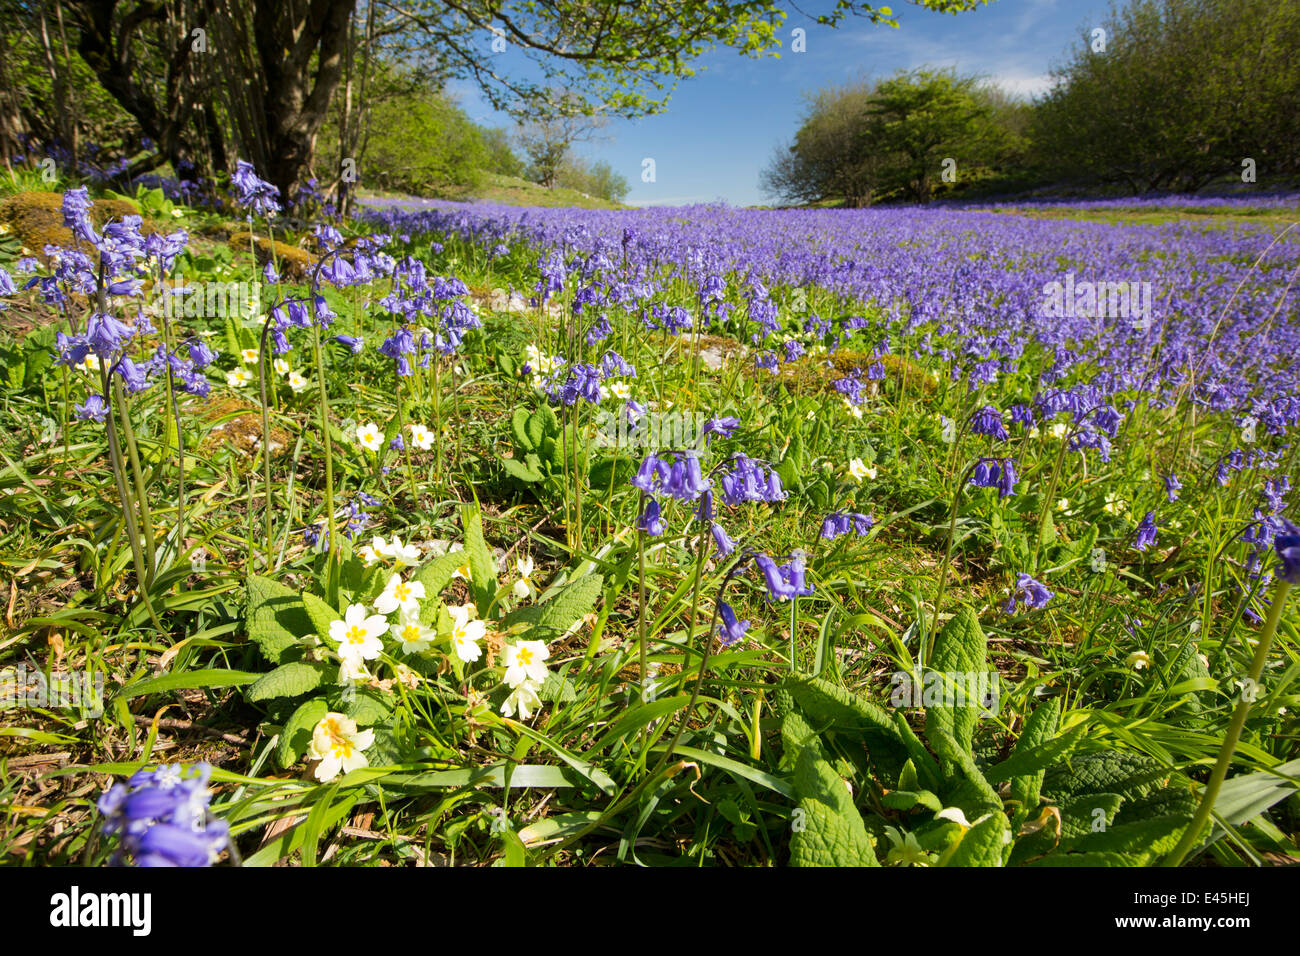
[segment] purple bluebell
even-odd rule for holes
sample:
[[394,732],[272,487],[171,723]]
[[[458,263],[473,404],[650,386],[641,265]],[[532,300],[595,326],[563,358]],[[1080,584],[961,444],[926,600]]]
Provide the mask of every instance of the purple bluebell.
[[1139,551],[1144,551],[1150,546],[1156,543],[1157,534],[1156,515],[1155,511],[1148,511],[1143,517],[1136,530],[1133,548]]
[[661,510],[657,501],[652,498],[647,498],[644,510],[637,520],[637,527],[642,531],[651,536],[657,536],[664,533],[666,525],[661,516]]
[[718,610],[721,621],[719,625],[719,643],[724,647],[728,647],[742,640],[750,625],[748,620],[738,621],[733,608],[726,601],[718,601]]
[[997,441],[1005,441],[1009,436],[1003,422],[1001,412],[992,405],[986,405],[971,415],[970,426],[972,432],[990,437]]
[[1024,573],[1018,573],[1016,583],[1008,600],[1004,605],[1004,610],[1009,614],[1015,613],[1018,607],[1028,610],[1043,609],[1054,595],[1043,583]]

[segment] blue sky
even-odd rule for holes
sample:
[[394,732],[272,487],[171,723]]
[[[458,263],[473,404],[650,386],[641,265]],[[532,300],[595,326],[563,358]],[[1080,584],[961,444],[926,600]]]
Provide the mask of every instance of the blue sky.
[[[633,187],[626,200],[633,205],[677,204],[723,200],[736,206],[767,202],[759,186],[759,175],[778,144],[787,143],[796,131],[806,104],[804,95],[823,86],[925,66],[952,67],[961,72],[982,74],[1025,97],[1046,89],[1050,67],[1063,63],[1084,28],[1099,27],[1110,5],[1104,0],[995,0],[987,6],[959,15],[942,15],[906,2],[893,3],[898,29],[851,17],[837,29],[818,27],[792,12],[784,30],[782,56],[754,60],[720,48],[696,61],[697,76],[679,82],[664,114],[632,120],[616,119],[606,128],[602,141],[580,146],[582,156],[608,161]],[[510,126],[509,117],[494,112],[472,84],[457,83],[450,88],[473,119],[487,125]],[[806,29],[806,52],[791,53],[791,29]],[[655,160],[655,182],[642,182],[643,159]],[[819,9],[812,2],[799,5],[808,10]]]

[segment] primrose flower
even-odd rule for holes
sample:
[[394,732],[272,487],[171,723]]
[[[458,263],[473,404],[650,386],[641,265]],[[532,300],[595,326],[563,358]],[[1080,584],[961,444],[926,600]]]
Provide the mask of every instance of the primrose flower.
[[249,364],[258,362],[259,358],[259,350],[255,348],[246,348],[241,351],[241,355],[243,362]]
[[338,652],[340,657],[354,661],[375,659],[382,651],[383,645],[380,639],[389,629],[389,623],[381,616],[368,614],[368,607],[360,604],[352,604],[347,609],[343,618],[330,623],[329,638],[339,644]]
[[1126,657],[1126,665],[1136,671],[1145,668],[1149,668],[1152,662],[1150,655],[1143,651],[1135,651]]
[[547,673],[545,661],[549,656],[549,650],[543,641],[519,641],[506,647],[505,652],[505,663],[506,669],[502,680],[513,689],[528,680],[539,685],[546,679]]
[[534,571],[534,563],[530,555],[516,560],[516,568],[520,576],[513,586],[512,591],[517,600],[522,600],[528,597],[534,590],[532,578]]
[[527,720],[540,708],[542,703],[537,692],[537,686],[530,681],[524,681],[513,688],[511,692],[503,702],[501,708],[501,715],[508,718],[516,716],[521,720]]
[[378,451],[382,443],[383,435],[375,424],[371,422],[361,426],[357,430],[357,442],[365,449],[372,452]]
[[240,388],[248,386],[252,383],[253,377],[251,373],[246,369],[240,368],[227,373],[226,378],[227,385],[234,388]]
[[849,475],[855,480],[861,482],[864,478],[875,480],[877,473],[877,469],[873,466],[867,466],[864,462],[862,458],[853,458],[850,462],[848,468]]
[[[288,361],[282,358],[276,358],[272,364],[273,371],[277,374],[282,376],[290,373],[290,367]],[[255,352],[257,350],[251,350]]]
[[400,608],[404,613],[418,612],[419,602],[427,596],[424,585],[418,581],[404,582],[397,573],[390,577],[385,589],[376,599],[374,603],[376,610],[385,615],[391,614]]
[[912,866],[929,866],[933,861],[933,855],[928,853],[922,848],[914,834],[910,832],[904,834],[894,827],[886,826],[886,834],[893,845],[887,855],[886,862],[893,865]]
[[296,370],[289,373],[287,381],[289,386],[294,393],[300,393],[309,386],[309,380]]
[[479,644],[486,634],[486,626],[483,621],[469,619],[473,607],[469,605],[448,607],[448,611],[453,621],[452,638],[454,650],[461,661],[467,663],[477,660],[482,654],[482,649]]
[[340,666],[337,681],[342,686],[360,682],[368,682],[374,678],[362,660],[343,656],[340,660]]
[[430,643],[437,634],[434,630],[421,625],[419,618],[418,610],[412,612],[403,607],[399,622],[394,632],[396,638],[400,641],[403,653],[410,654],[421,652],[427,649]]
[[317,780],[323,782],[331,781],[340,775],[368,765],[368,760],[363,751],[374,743],[374,730],[359,731],[355,721],[342,714],[332,712],[326,714],[314,728],[308,754],[310,758],[319,761],[314,773]]
[[411,442],[414,447],[422,451],[428,451],[433,447],[434,439],[433,432],[423,425],[417,423],[409,426],[411,434]]
[[373,543],[377,550],[385,556],[393,559],[397,570],[407,567],[414,567],[419,563],[421,554],[419,547],[413,543],[404,545],[401,541],[399,536],[394,535],[391,543],[385,544],[382,538],[375,538]]

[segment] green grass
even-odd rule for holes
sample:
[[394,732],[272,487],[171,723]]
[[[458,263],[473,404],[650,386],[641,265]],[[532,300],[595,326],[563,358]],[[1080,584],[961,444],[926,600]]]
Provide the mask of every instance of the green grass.
[[[1095,862],[1155,863],[1182,829],[1234,710],[1231,677],[1245,672],[1258,630],[1242,621],[1234,587],[1248,582],[1237,551],[1212,561],[1247,515],[1247,474],[1162,509],[1161,546],[1146,554],[1126,548],[1137,516],[1106,501],[1110,491],[1135,504],[1150,490],[1146,470],[1172,453],[1178,411],[1138,406],[1110,464],[1065,468],[1050,502],[1042,500],[1062,441],[1015,434],[1023,493],[1001,501],[991,489],[966,489],[952,512],[964,461],[981,451],[968,435],[961,450],[945,444],[940,418],[968,412],[965,386],[898,364],[851,419],[812,361],[774,378],[737,353],[718,370],[696,366],[690,341],[640,333],[635,317],[613,309],[611,346],[639,368],[633,391],[639,402],[743,419],[738,432],[707,450],[712,465],[737,450],[773,464],[791,494],[783,503],[726,509],[726,525],[739,547],[781,556],[804,548],[814,596],[775,605],[753,571],[732,577],[735,558],[699,560],[690,504],[666,502],[667,534],[643,544],[634,530],[641,497],[626,479],[641,450],[612,456],[594,446],[592,409],[543,429],[543,401],[520,371],[526,346],[583,354],[547,315],[491,311],[491,289],[532,287],[534,251],[518,247],[499,259],[450,237],[437,256],[418,235],[407,251],[466,281],[486,320],[455,360],[400,381],[372,347],[356,359],[331,346],[325,360],[333,493],[340,507],[364,492],[381,498],[355,547],[377,535],[463,546],[471,580],[451,577],[452,563],[426,555],[418,573],[429,589],[421,620],[437,634],[429,651],[407,655],[390,642],[356,700],[343,698],[327,639],[329,618],[380,593],[390,575],[351,559],[334,571],[301,530],[327,518],[320,394],[273,388],[269,422],[284,439],[265,480],[256,389],[227,389],[217,373],[212,400],[184,404],[185,492],[158,387],[132,405],[145,487],[160,545],[152,582],[139,582],[109,470],[104,426],[65,419],[64,377],[47,366],[25,377],[35,340],[0,339],[6,382],[0,393],[0,558],[7,611],[0,669],[24,662],[105,676],[104,714],[50,706],[8,713],[0,734],[0,861],[25,865],[105,862],[113,845],[97,836],[94,802],[104,785],[147,763],[206,760],[216,766],[214,811],[230,823],[245,864],[738,865],[895,862],[905,833],[931,863],[1003,863],[1001,832],[1014,836],[1013,863],[1092,851]],[[1284,759],[1296,732],[1300,644],[1293,602],[1277,635],[1278,680],[1257,707],[1232,769],[1243,779]],[[368,768],[322,784],[304,760],[302,727],[313,706],[351,713],[377,731]],[[969,706],[888,707],[897,678],[928,662],[935,672],[996,669],[1004,683],[996,712],[977,723]],[[1212,845],[1203,857],[1225,867],[1299,857],[1294,795]],[[527,719],[502,715],[501,645],[542,639],[550,652],[541,708]],[[1039,527],[1047,528],[1039,570],[1058,594],[1046,610],[1009,617],[1000,610],[1017,571],[1031,567]],[[393,328],[357,288],[328,292],[336,326],[376,346]],[[398,418],[434,429],[433,447],[369,455],[344,427],[373,422],[391,435]],[[450,608],[469,604],[488,625],[483,659],[468,665],[449,654]],[[255,342],[256,322],[194,321],[225,353],[224,372]],[[1205,466],[1236,439],[1203,415],[1178,451]],[[194,277],[251,278],[259,271],[244,248],[184,264]],[[836,509],[870,511],[876,520],[868,536],[818,540],[821,518]],[[711,616],[721,599],[752,625],[741,642],[725,650],[708,639]],[[1035,346],[998,388],[1020,390],[1050,357]],[[822,314],[875,308],[811,289],[807,307]],[[290,364],[316,382],[310,339],[295,338]],[[516,557],[535,560],[533,593],[515,597]],[[525,481],[502,464],[533,452],[546,467]],[[1105,787],[1080,784],[1065,758],[1094,767]],[[681,280],[664,281],[668,299],[687,303],[693,293]],[[962,809],[972,829],[935,817],[936,806]],[[845,469],[859,456],[877,471],[859,483]],[[1189,590],[1210,568],[1216,576],[1207,596]],[[1104,571],[1088,567],[1098,543],[1110,553]],[[1099,805],[1112,834],[1088,831]],[[140,599],[144,588],[164,626],[155,626]],[[611,459],[608,478],[586,469]]]
[[[626,208],[623,204],[609,201],[565,187],[547,188],[520,178],[495,173],[483,172],[479,183],[472,187],[449,188],[438,193],[437,198],[471,202],[487,202],[513,205],[551,207],[573,207],[587,209],[615,209]],[[367,191],[367,195],[380,196],[387,198],[402,198],[396,194]]]

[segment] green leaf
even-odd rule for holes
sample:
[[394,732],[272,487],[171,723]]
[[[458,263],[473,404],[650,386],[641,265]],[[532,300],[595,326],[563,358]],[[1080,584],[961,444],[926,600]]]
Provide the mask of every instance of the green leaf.
[[279,583],[265,577],[251,576],[248,582],[248,602],[247,627],[249,638],[258,645],[265,657],[273,664],[284,664],[290,651],[296,649],[300,639],[314,632],[315,628],[298,593]]
[[[966,675],[987,672],[986,656],[987,652],[986,638],[974,612],[965,606],[942,628],[936,639],[928,670],[946,674]],[[959,704],[945,700],[934,706],[926,705],[926,731],[929,736],[935,728],[948,732],[966,754],[971,754],[973,736],[981,707],[979,700],[964,700]],[[966,680],[958,680],[959,686],[965,686]]]
[[524,483],[533,483],[542,481],[545,477],[540,468],[540,460],[535,453],[527,452],[522,463],[518,458],[504,458],[500,459],[501,464],[505,471],[514,478]]
[[964,832],[959,841],[947,851],[942,859],[942,865],[949,867],[997,867],[1003,865],[1003,852],[1010,835],[1009,823],[1001,812],[994,812],[984,819],[977,822]]
[[1164,787],[1171,773],[1147,755],[1118,751],[1102,751],[1070,757],[1069,762],[1059,763],[1049,768],[1044,779],[1043,794],[1059,803],[1070,797],[1092,793],[1116,793],[1128,800],[1144,797]]
[[511,431],[517,448],[527,452],[534,451],[540,443],[540,436],[535,438],[529,434],[528,426],[530,421],[529,411],[524,406],[517,406],[514,411],[511,420]]
[[538,697],[544,701],[554,703],[567,703],[577,699],[577,695],[574,683],[557,672],[549,672],[546,679],[538,689]]
[[944,788],[939,791],[948,804],[961,808],[969,820],[989,812],[1002,813],[1002,802],[976,764],[972,755],[958,744],[947,731],[940,727],[928,732],[928,740],[948,772]]
[[1216,799],[1214,808],[1217,814],[1231,825],[1241,825],[1297,791],[1297,781],[1293,778],[1300,775],[1300,760],[1294,760],[1270,769],[1236,776],[1224,782]]
[[323,698],[314,698],[305,702],[296,709],[282,729],[276,749],[276,760],[282,768],[287,769],[299,760],[310,745],[313,731],[316,726],[328,713],[328,705]]
[[465,535],[464,549],[469,562],[471,580],[470,584],[479,617],[487,619],[490,605],[496,593],[497,583],[497,564],[492,552],[485,542],[482,530],[481,511],[477,505],[466,505],[461,512]]
[[[1055,733],[1058,725],[1061,705],[1059,698],[1054,698],[1047,703],[1036,707],[1027,720],[1010,759],[985,775],[992,782],[1012,778],[1011,796],[1027,813],[1038,806],[1044,770],[1038,768],[1021,770],[1011,767],[1012,772],[1006,777],[999,776],[1010,760],[1027,754],[1049,741]],[[1043,769],[1049,764],[1043,763]]]
[[393,706],[392,698],[380,691],[372,688],[360,688],[346,700],[341,703],[340,710],[344,715],[352,719],[360,726],[369,726],[383,722],[391,715]]
[[427,599],[437,597],[446,589],[456,569],[465,562],[467,557],[463,552],[455,551],[437,557],[422,566],[412,579],[424,585]]
[[324,641],[330,641],[330,623],[342,619],[338,611],[321,598],[309,592],[303,592],[301,596],[307,615],[311,621],[317,635]]
[[[1162,816],[1130,823],[1121,823],[1096,832],[1091,832],[1077,841],[1071,849],[1087,855],[1116,854],[1122,857],[1128,866],[1147,866],[1157,858],[1173,850],[1189,822],[1188,817],[1180,814]],[[1048,856],[1049,861],[1058,860],[1069,854]]]
[[917,738],[901,713],[887,711],[879,705],[821,678],[791,674],[782,685],[814,725],[848,732],[860,739],[888,779],[897,779],[905,762],[910,758],[925,788],[937,791],[942,780],[938,764]]
[[127,685],[117,692],[114,696],[119,698],[128,699],[148,694],[165,692],[180,689],[236,686],[255,682],[261,676],[257,673],[222,669],[208,669],[169,674],[137,681]]
[[551,598],[543,603],[514,611],[505,618],[505,625],[509,627],[522,623],[531,624],[534,631],[542,632],[540,637],[532,638],[547,640],[563,635],[576,622],[593,609],[603,587],[602,575],[593,573],[570,582]]
[[314,690],[325,682],[328,670],[325,664],[310,662],[296,661],[282,665],[259,679],[249,688],[246,694],[248,700],[253,702],[270,699],[296,697]]
[[828,762],[816,737],[807,723],[797,712],[790,712],[784,717],[782,732],[787,741],[800,741],[794,776],[795,789],[799,799],[792,820],[792,836],[790,844],[790,865],[803,867],[878,866],[873,846],[845,783]]

